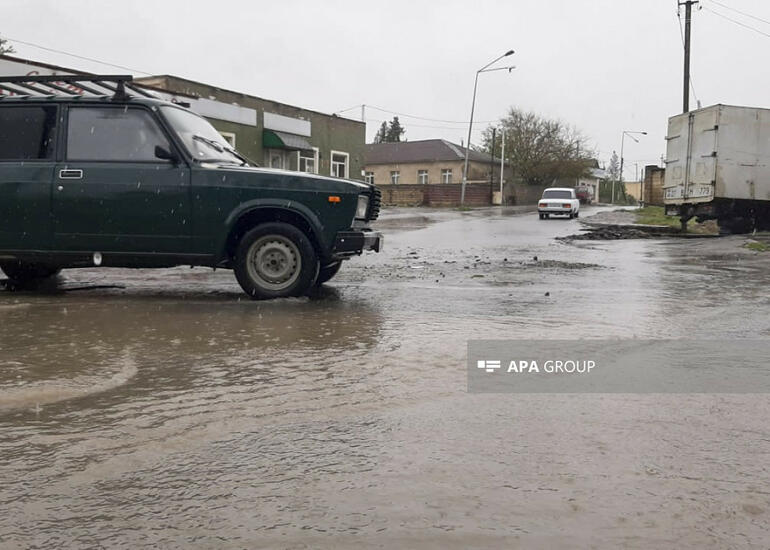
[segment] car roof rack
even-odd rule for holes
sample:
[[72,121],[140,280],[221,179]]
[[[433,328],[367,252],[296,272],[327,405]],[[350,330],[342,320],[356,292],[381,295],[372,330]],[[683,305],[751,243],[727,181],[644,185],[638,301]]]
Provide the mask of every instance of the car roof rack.
[[74,75],[62,75],[0,76],[0,100],[5,98],[60,97],[70,97],[75,99],[83,97],[110,98],[116,101],[121,101],[129,99],[133,96],[156,98],[153,94],[133,84],[133,77],[129,75],[89,75],[78,74]]

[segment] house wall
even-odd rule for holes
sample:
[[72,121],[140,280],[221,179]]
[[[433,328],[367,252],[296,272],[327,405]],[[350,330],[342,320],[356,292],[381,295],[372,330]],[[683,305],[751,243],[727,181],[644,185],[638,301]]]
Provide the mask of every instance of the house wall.
[[[408,185],[418,184],[418,170],[428,170],[428,184],[435,184],[444,183],[441,177],[441,171],[445,169],[452,169],[451,183],[461,184],[464,165],[464,160],[456,161],[423,162],[415,163],[366,165],[364,171],[374,173],[374,183],[379,186],[391,184],[391,171],[400,171],[399,184]],[[472,161],[469,164],[469,183],[489,183],[491,164]],[[495,180],[499,186],[499,164],[495,168]],[[509,179],[510,173],[506,168],[506,179]]]

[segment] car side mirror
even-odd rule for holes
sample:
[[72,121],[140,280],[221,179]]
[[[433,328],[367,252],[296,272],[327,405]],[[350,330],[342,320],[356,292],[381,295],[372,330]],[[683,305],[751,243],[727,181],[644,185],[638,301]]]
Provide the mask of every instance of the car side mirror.
[[163,147],[157,144],[154,151],[156,158],[164,160],[168,160],[175,164],[179,163],[179,157],[174,153]]

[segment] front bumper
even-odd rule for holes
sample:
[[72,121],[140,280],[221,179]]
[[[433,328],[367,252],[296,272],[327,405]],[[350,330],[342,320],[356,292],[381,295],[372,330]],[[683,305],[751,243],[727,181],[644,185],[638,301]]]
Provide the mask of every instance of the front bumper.
[[372,250],[375,252],[380,252],[384,244],[384,237],[380,232],[370,231],[346,231],[337,233],[335,240],[333,251],[334,258],[342,258],[360,254],[365,250]]

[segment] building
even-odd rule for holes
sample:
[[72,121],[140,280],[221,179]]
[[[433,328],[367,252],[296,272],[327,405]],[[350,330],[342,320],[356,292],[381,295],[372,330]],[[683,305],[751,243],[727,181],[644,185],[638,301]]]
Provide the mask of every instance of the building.
[[[366,145],[365,177],[368,182],[378,185],[398,185],[461,184],[464,167],[465,148],[442,139],[430,139],[428,140],[371,144]],[[493,160],[489,155],[470,150],[469,157],[468,183],[482,183],[489,184],[492,171],[496,172],[499,183],[500,159]]]
[[588,173],[584,176],[577,179],[577,186],[583,186],[592,187],[594,194],[593,194],[595,202],[599,202],[600,182],[606,178],[606,171],[600,168],[598,161],[592,158]]
[[[327,114],[168,75],[135,79],[135,83],[142,85],[163,99],[183,104],[204,117],[235,147],[245,156],[263,166],[355,179],[363,179],[365,136],[365,124],[359,121]],[[0,54],[0,76],[24,75],[89,74],[82,71]]]
[[644,169],[644,176],[641,201],[646,205],[663,206],[663,185],[665,177],[665,169],[655,165],[647,165]]

